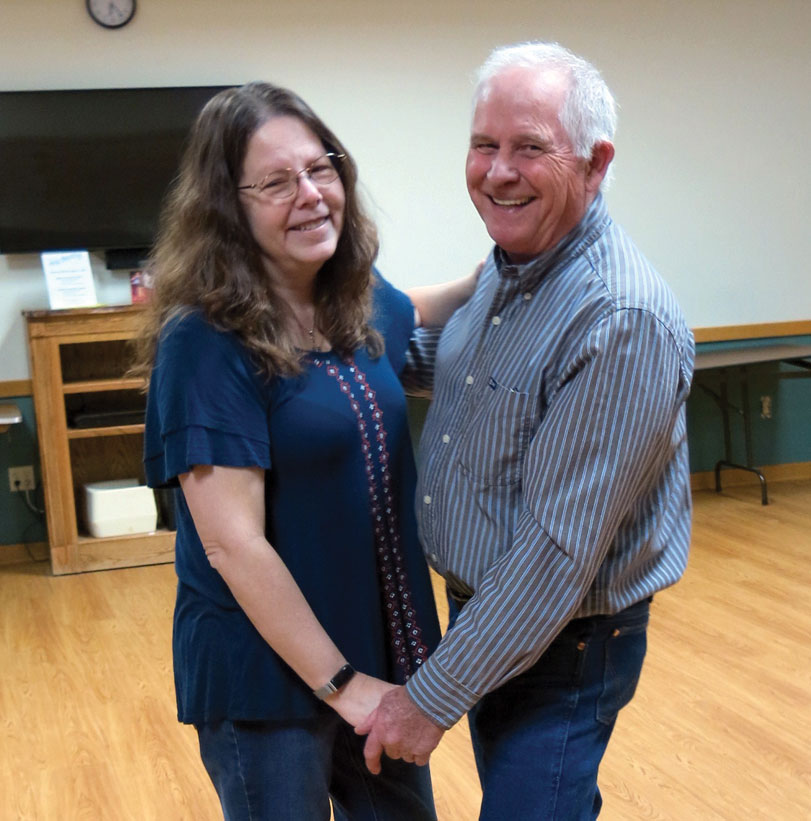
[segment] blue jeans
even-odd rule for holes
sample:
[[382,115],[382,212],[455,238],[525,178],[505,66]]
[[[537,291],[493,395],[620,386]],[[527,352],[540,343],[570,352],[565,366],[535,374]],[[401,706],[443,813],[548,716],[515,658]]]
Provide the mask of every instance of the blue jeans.
[[[483,793],[480,821],[583,821],[598,817],[602,803],[596,775],[620,709],[631,700],[639,678],[646,649],[649,600],[644,600],[615,615],[575,619],[565,627],[536,664],[481,699],[469,712],[471,737]],[[459,612],[451,601],[452,620]]]
[[330,797],[336,821],[436,821],[429,768],[383,758],[381,775],[373,776],[366,768],[362,752],[366,737],[357,736],[351,727],[335,713],[316,720],[293,722],[224,722],[197,726],[201,756],[221,801],[225,821],[320,821],[330,819]]

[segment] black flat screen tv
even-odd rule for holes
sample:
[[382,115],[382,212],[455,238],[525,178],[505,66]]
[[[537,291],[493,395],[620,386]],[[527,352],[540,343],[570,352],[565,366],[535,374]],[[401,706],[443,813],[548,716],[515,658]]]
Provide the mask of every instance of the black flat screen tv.
[[101,250],[127,258],[144,257],[154,241],[161,204],[169,185],[176,176],[179,160],[190,126],[205,102],[225,86],[199,86],[114,89],[0,91],[0,254],[82,249]]

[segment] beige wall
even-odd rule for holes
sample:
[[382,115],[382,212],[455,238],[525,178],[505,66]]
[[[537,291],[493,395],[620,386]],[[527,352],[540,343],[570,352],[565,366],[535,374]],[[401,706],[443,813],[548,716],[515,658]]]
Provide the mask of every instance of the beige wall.
[[[596,62],[621,102],[615,184],[609,195],[612,210],[673,285],[694,327],[811,318],[811,281],[804,267],[811,254],[805,215],[811,212],[811,178],[804,150],[811,123],[809,104],[811,5],[807,0],[633,0],[586,0],[475,2],[463,0],[414,0],[410,3],[354,0],[139,0],[136,19],[121,31],[106,31],[90,22],[81,0],[4,0],[0,5],[0,89],[238,83],[259,77],[292,86],[312,104],[355,153],[382,237],[381,268],[398,286],[427,282],[468,270],[489,247],[488,238],[468,201],[463,178],[471,73],[493,45],[529,38],[557,39]],[[0,256],[0,381],[28,376],[21,308],[48,306],[37,256]],[[95,261],[100,298],[113,302],[127,299],[126,282]]]

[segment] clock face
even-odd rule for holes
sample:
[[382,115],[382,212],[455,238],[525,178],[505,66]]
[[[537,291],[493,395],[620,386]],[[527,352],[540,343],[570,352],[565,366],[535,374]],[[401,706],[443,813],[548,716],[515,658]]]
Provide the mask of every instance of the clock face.
[[99,24],[107,28],[117,28],[125,25],[131,20],[135,12],[136,0],[86,0],[86,7],[92,19]]

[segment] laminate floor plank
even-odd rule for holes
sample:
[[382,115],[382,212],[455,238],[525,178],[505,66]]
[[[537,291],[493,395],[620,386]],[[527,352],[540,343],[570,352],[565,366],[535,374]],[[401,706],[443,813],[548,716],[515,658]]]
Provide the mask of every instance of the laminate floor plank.
[[[811,480],[770,482],[770,506],[763,507],[756,487],[696,492],[692,554],[686,575],[678,585],[657,595],[653,603],[647,660],[635,700],[621,715],[600,774],[605,821],[712,821],[808,821],[811,812]],[[171,672],[171,624],[175,582],[172,566],[164,565],[53,577],[44,563],[0,565],[0,818],[4,821],[215,821],[221,817],[217,799],[199,760],[194,730],[177,724]],[[431,763],[440,821],[476,821],[480,794],[465,720],[445,736]],[[434,578],[442,623],[448,618],[440,585]]]

